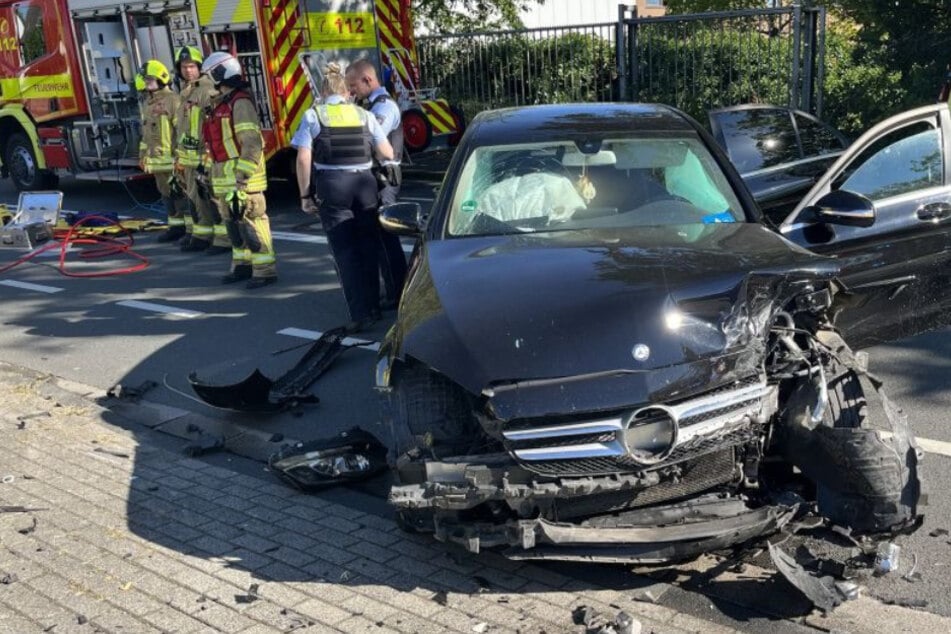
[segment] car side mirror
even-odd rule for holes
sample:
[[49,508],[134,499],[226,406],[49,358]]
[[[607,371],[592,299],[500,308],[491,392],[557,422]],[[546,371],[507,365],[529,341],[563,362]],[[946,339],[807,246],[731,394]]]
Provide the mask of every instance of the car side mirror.
[[399,235],[417,236],[422,232],[423,218],[420,204],[415,202],[399,202],[384,206],[380,209],[379,218],[382,227],[392,233]]
[[805,209],[815,221],[836,225],[863,227],[871,227],[875,221],[875,214],[874,205],[871,200],[859,194],[845,190],[836,190],[825,195]]

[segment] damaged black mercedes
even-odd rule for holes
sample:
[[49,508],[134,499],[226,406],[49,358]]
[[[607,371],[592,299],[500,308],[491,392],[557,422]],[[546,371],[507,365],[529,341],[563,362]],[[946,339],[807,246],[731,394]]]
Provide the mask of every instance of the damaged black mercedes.
[[530,107],[483,113],[474,120],[455,155],[428,219],[414,202],[384,207],[380,219],[390,231],[420,237],[397,318],[380,351],[375,379],[392,435],[397,480],[389,495],[403,526],[476,551],[496,547],[512,558],[654,563],[671,562],[767,536],[811,513],[855,535],[911,531],[921,520],[920,453],[903,412],[885,397],[863,354],[850,349],[937,326],[948,311],[948,188],[947,107],[920,109],[870,131],[839,159],[781,227],[764,219],[729,160],[697,123],[672,107],[637,104],[586,104]]

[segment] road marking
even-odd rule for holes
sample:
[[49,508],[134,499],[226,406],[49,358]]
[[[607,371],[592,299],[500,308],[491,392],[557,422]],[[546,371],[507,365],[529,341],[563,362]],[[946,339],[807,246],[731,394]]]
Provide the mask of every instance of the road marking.
[[116,303],[119,305],[142,310],[172,315],[181,317],[190,318],[204,315],[203,312],[177,308],[149,302],[145,302],[134,300],[123,300]]
[[[286,328],[277,332],[277,334],[313,340],[317,340],[323,333],[319,331],[310,330],[295,328]],[[380,343],[366,340],[347,337],[341,342],[345,345],[359,345],[363,349],[373,351],[379,351]]]
[[[328,243],[326,236],[318,235],[308,235],[282,231],[272,231],[272,236],[274,239],[295,242],[327,245]],[[402,244],[402,248],[404,252],[409,253],[413,252],[413,246]]]
[[[928,453],[937,454],[951,457],[951,442],[942,441],[920,437],[916,437],[916,441],[920,449]],[[888,431],[880,430],[879,433],[882,437],[888,439],[893,437],[893,433]]]
[[0,283],[2,285],[45,293],[55,293],[65,290],[62,288],[48,286],[13,280],[2,280]]

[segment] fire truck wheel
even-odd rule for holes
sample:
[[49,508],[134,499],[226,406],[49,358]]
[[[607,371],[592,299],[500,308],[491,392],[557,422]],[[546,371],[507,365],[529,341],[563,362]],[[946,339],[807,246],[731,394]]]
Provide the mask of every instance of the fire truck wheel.
[[432,126],[430,122],[422,111],[417,109],[411,109],[403,112],[401,117],[402,121],[404,136],[404,144],[407,149],[412,152],[422,151],[428,147],[431,142],[433,133]]
[[18,132],[11,135],[4,149],[3,158],[12,182],[18,190],[25,191],[43,189],[55,186],[57,179],[55,175],[47,170],[38,168],[36,158],[32,144],[26,135]]
[[450,110],[453,117],[454,126],[456,131],[451,134],[447,139],[447,144],[451,147],[457,147],[466,128],[466,122],[464,114],[460,106],[451,106]]

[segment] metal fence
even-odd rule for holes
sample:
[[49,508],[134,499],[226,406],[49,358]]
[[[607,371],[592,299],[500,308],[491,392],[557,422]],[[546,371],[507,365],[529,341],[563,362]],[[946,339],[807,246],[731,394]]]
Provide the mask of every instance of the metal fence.
[[543,103],[626,100],[669,103],[698,116],[711,108],[750,102],[787,104],[817,113],[821,112],[825,9],[794,5],[790,7],[643,18],[628,15],[622,5],[617,22],[570,27],[420,37],[418,43],[423,86],[438,86],[441,96],[461,105],[468,116],[488,108]]

